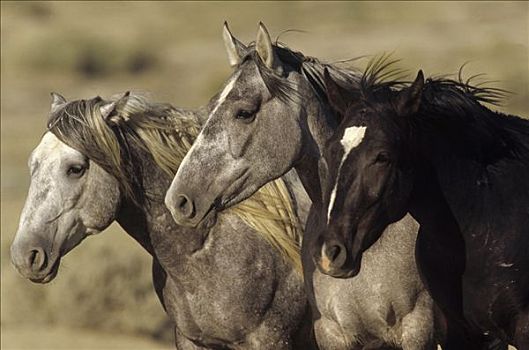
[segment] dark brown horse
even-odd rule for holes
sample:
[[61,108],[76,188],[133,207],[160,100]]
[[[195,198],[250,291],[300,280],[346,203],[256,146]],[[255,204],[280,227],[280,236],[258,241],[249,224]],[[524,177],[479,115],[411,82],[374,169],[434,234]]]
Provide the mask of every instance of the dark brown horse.
[[451,326],[445,348],[462,349],[484,348],[492,336],[523,349],[529,349],[529,122],[516,116],[503,115],[484,106],[481,102],[494,102],[501,94],[501,90],[478,88],[462,82],[445,79],[430,79],[425,82],[421,71],[412,85],[396,90],[394,82],[380,83],[375,69],[367,71],[357,91],[345,90],[327,74],[326,79],[331,103],[346,118],[328,144],[324,156],[328,169],[327,177],[334,185],[327,188],[324,207],[327,223],[313,251],[315,261],[329,274],[339,276],[358,271],[364,252],[377,241],[387,225],[399,220],[409,211],[421,225],[417,246],[417,263],[434,298],[440,304]]

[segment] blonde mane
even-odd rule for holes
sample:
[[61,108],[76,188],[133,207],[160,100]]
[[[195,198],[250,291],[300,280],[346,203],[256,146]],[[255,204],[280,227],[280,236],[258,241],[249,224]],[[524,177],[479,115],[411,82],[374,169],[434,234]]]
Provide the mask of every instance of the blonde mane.
[[[173,177],[200,130],[200,126],[193,113],[178,109],[166,104],[156,104],[139,95],[130,95],[120,110],[107,121],[102,118],[99,107],[106,102],[99,98],[70,102],[60,111],[50,117],[48,128],[65,143],[89,156],[94,155],[97,162],[122,182],[128,182],[123,184],[125,192],[132,194],[133,190],[130,184],[133,171],[125,169],[126,165],[122,158],[128,155],[121,148],[115,133],[116,129],[150,154],[158,166],[171,177]],[[301,272],[300,246],[301,240],[301,226],[294,209],[290,192],[282,179],[278,179],[264,186],[251,197],[226,211],[235,214],[256,231],[284,257],[297,271]],[[94,149],[99,149],[99,155]]]

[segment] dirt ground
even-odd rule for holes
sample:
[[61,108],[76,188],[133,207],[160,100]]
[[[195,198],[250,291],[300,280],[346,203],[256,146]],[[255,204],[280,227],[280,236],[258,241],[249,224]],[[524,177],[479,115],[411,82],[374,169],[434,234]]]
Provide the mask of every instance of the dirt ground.
[[35,349],[58,350],[69,350],[73,349],[84,350],[105,350],[109,349],[118,350],[118,349],[129,350],[133,349],[140,350],[163,350],[174,349],[169,345],[160,343],[149,340],[144,337],[130,336],[80,329],[70,329],[58,327],[49,328],[41,327],[33,329],[2,327],[1,348],[4,350],[31,350]]

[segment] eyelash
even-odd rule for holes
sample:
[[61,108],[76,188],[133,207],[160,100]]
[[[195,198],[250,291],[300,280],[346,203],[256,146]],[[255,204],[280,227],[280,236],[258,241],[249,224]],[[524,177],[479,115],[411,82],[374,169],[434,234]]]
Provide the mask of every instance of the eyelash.
[[258,109],[254,110],[256,111],[240,110],[236,113],[236,114],[235,118],[240,121],[248,124],[254,121],[257,113],[258,111]]
[[390,161],[390,159],[388,155],[384,153],[379,153],[376,158],[375,161],[377,163],[389,163]]
[[238,112],[236,116],[237,119],[241,119],[245,120],[250,118],[256,114],[253,112],[242,110]]
[[86,170],[86,168],[85,166],[77,165],[73,165],[75,166],[70,166],[67,171],[67,175],[73,177],[78,177],[78,178],[83,176]]

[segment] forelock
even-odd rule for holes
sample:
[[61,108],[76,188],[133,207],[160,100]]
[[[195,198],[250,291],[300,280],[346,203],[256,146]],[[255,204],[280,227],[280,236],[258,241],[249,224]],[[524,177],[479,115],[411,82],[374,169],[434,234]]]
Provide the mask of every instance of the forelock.
[[[258,74],[264,83],[269,93],[274,97],[280,99],[283,103],[299,101],[299,95],[295,85],[284,76],[270,68],[263,62],[256,51],[252,48],[243,59],[239,67],[239,69],[247,62],[253,62],[257,69]],[[290,69],[293,68],[287,64]],[[273,49],[276,49],[275,45]],[[284,63],[283,60],[280,61]]]

